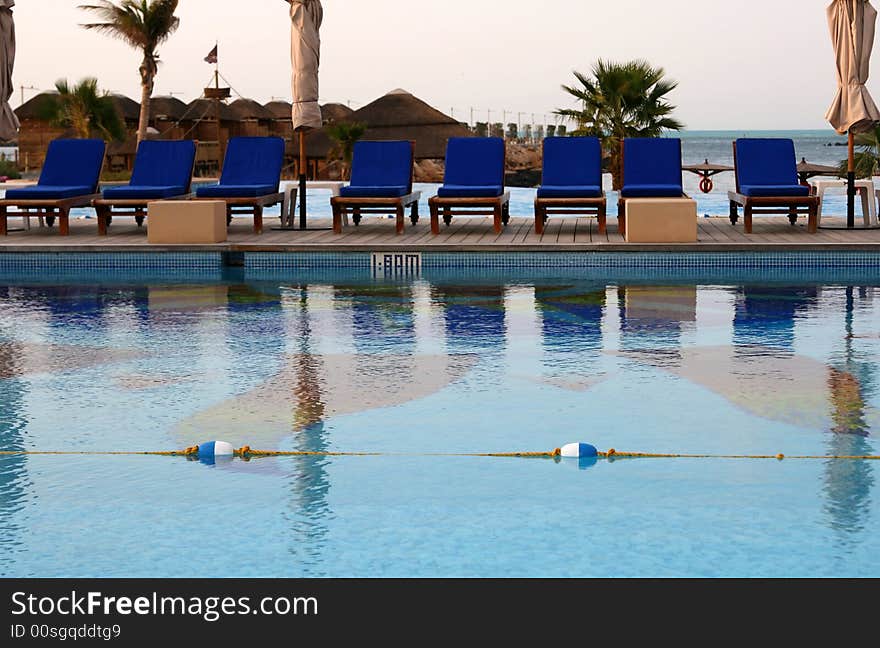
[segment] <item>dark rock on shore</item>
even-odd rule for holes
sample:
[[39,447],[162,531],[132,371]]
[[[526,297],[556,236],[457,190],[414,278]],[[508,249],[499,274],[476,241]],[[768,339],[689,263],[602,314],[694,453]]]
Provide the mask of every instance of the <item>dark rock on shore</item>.
[[522,169],[515,171],[505,173],[505,184],[509,187],[524,187],[529,188],[539,186],[541,182],[541,177],[542,173],[540,169]]

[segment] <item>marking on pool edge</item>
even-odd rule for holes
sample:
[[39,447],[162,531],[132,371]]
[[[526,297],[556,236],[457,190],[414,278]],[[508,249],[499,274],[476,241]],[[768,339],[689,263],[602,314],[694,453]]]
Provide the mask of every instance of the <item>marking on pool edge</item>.
[[374,275],[383,272],[384,274],[405,275],[420,275],[422,264],[422,255],[418,252],[373,252],[371,255],[371,264]]

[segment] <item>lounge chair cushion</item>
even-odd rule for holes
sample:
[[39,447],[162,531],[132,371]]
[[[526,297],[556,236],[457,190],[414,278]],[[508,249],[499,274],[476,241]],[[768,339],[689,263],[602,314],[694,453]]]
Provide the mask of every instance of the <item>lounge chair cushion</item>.
[[196,191],[197,197],[226,198],[246,198],[267,196],[271,194],[278,193],[278,185],[241,185],[220,184],[200,187]]
[[621,192],[622,197],[630,198],[647,197],[645,198],[662,197],[681,197],[683,194],[683,189],[681,185],[648,184],[626,184]]
[[792,139],[748,138],[736,140],[736,171],[738,183],[741,190],[745,187],[774,186],[798,186],[797,164],[794,145]]
[[601,143],[597,137],[552,137],[544,139],[543,147],[543,171],[542,186],[566,187],[602,186],[602,160]]
[[103,195],[104,199],[120,199],[124,200],[145,199],[160,199],[181,196],[187,193],[186,188],[182,186],[147,186],[130,185],[126,186],[111,187],[104,190]]
[[[221,187],[261,187],[261,193],[257,194],[248,193],[244,197],[278,193],[284,156],[284,140],[277,137],[236,137],[229,140],[224,160],[223,170],[219,183]],[[223,193],[224,197],[242,197],[235,194]]]
[[578,186],[574,185],[559,186],[551,185],[543,185],[538,188],[537,194],[538,198],[597,198],[603,195],[602,188],[597,185],[582,185]]
[[6,190],[5,199],[12,200],[58,200],[82,196],[87,196],[95,193],[92,186],[63,186],[36,185],[32,186]]
[[746,196],[753,197],[801,197],[808,196],[810,192],[809,188],[803,185],[774,185],[740,186],[740,193]]
[[409,194],[409,186],[348,186],[340,188],[340,195],[343,197],[358,197],[362,198],[379,197],[401,197]]
[[499,185],[484,186],[470,185],[445,184],[438,189],[437,195],[442,198],[467,198],[490,197],[497,197],[503,194],[503,186]]
[[105,143],[101,140],[81,139],[83,140],[57,139],[49,144],[38,184],[42,186],[52,187],[77,188],[85,187],[84,195],[97,193],[99,177],[103,164],[105,152]]
[[[448,139],[444,180],[444,187],[474,187],[479,193],[469,195],[501,195],[504,182],[505,160],[504,139],[498,138],[465,137]],[[486,194],[490,187],[497,193]]]
[[[130,187],[134,189],[145,188],[178,188],[177,193],[170,195],[181,195],[189,192],[196,150],[195,144],[192,140],[171,141],[145,140],[138,145]],[[109,197],[106,191],[104,197]]]
[[[401,196],[410,192],[413,169],[413,153],[412,144],[408,141],[359,141],[354,145],[351,178],[348,194],[343,191],[342,195],[354,197],[387,196]],[[356,188],[361,188],[369,193],[358,193]],[[401,187],[403,192],[399,193]]]
[[[670,195],[671,187],[678,187],[678,195],[682,195],[681,140],[673,138],[631,138],[624,140],[624,154],[623,193],[625,197],[645,196],[650,197],[659,196],[664,197]],[[626,193],[629,187],[637,193]],[[651,193],[661,187],[659,194]]]

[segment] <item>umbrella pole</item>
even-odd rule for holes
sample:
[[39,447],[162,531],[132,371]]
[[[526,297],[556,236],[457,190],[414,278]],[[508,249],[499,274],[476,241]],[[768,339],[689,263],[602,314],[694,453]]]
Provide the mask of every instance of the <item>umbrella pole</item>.
[[300,129],[299,136],[299,187],[300,229],[306,230],[307,226],[306,189],[306,173],[307,159],[305,141],[305,131]]
[[847,228],[852,230],[855,226],[855,165],[854,142],[854,134],[851,129],[848,133],[848,162],[847,185]]

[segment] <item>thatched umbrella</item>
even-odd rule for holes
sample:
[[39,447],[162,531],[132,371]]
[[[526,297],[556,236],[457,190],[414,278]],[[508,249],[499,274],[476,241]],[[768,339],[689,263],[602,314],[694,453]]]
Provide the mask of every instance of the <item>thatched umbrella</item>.
[[870,58],[874,41],[877,12],[867,0],[835,0],[827,7],[827,15],[838,72],[838,91],[825,117],[839,134],[848,133],[848,191],[847,228],[852,229],[855,225],[855,195],[854,134],[872,129],[880,120],[880,113],[865,86],[869,76]]
[[12,8],[15,4],[14,0],[0,0],[0,140],[10,140],[16,138],[18,131],[19,123],[9,103],[13,90],[12,76],[15,56],[15,32]]
[[306,229],[307,222],[306,207],[306,160],[305,135],[307,131],[321,128],[323,124],[319,102],[320,27],[323,19],[323,9],[320,0],[286,0],[290,5],[291,29],[292,101],[292,125],[295,132],[299,132],[300,164],[299,184],[300,202],[300,229]]
[[803,158],[797,165],[797,172],[801,185],[809,186],[808,180],[813,177],[820,176],[830,176],[839,177],[839,171],[837,167],[816,164],[808,162]]
[[707,157],[703,164],[683,165],[681,170],[700,176],[700,190],[704,193],[708,194],[713,190],[714,186],[713,176],[721,173],[736,170],[732,166],[709,163]]

